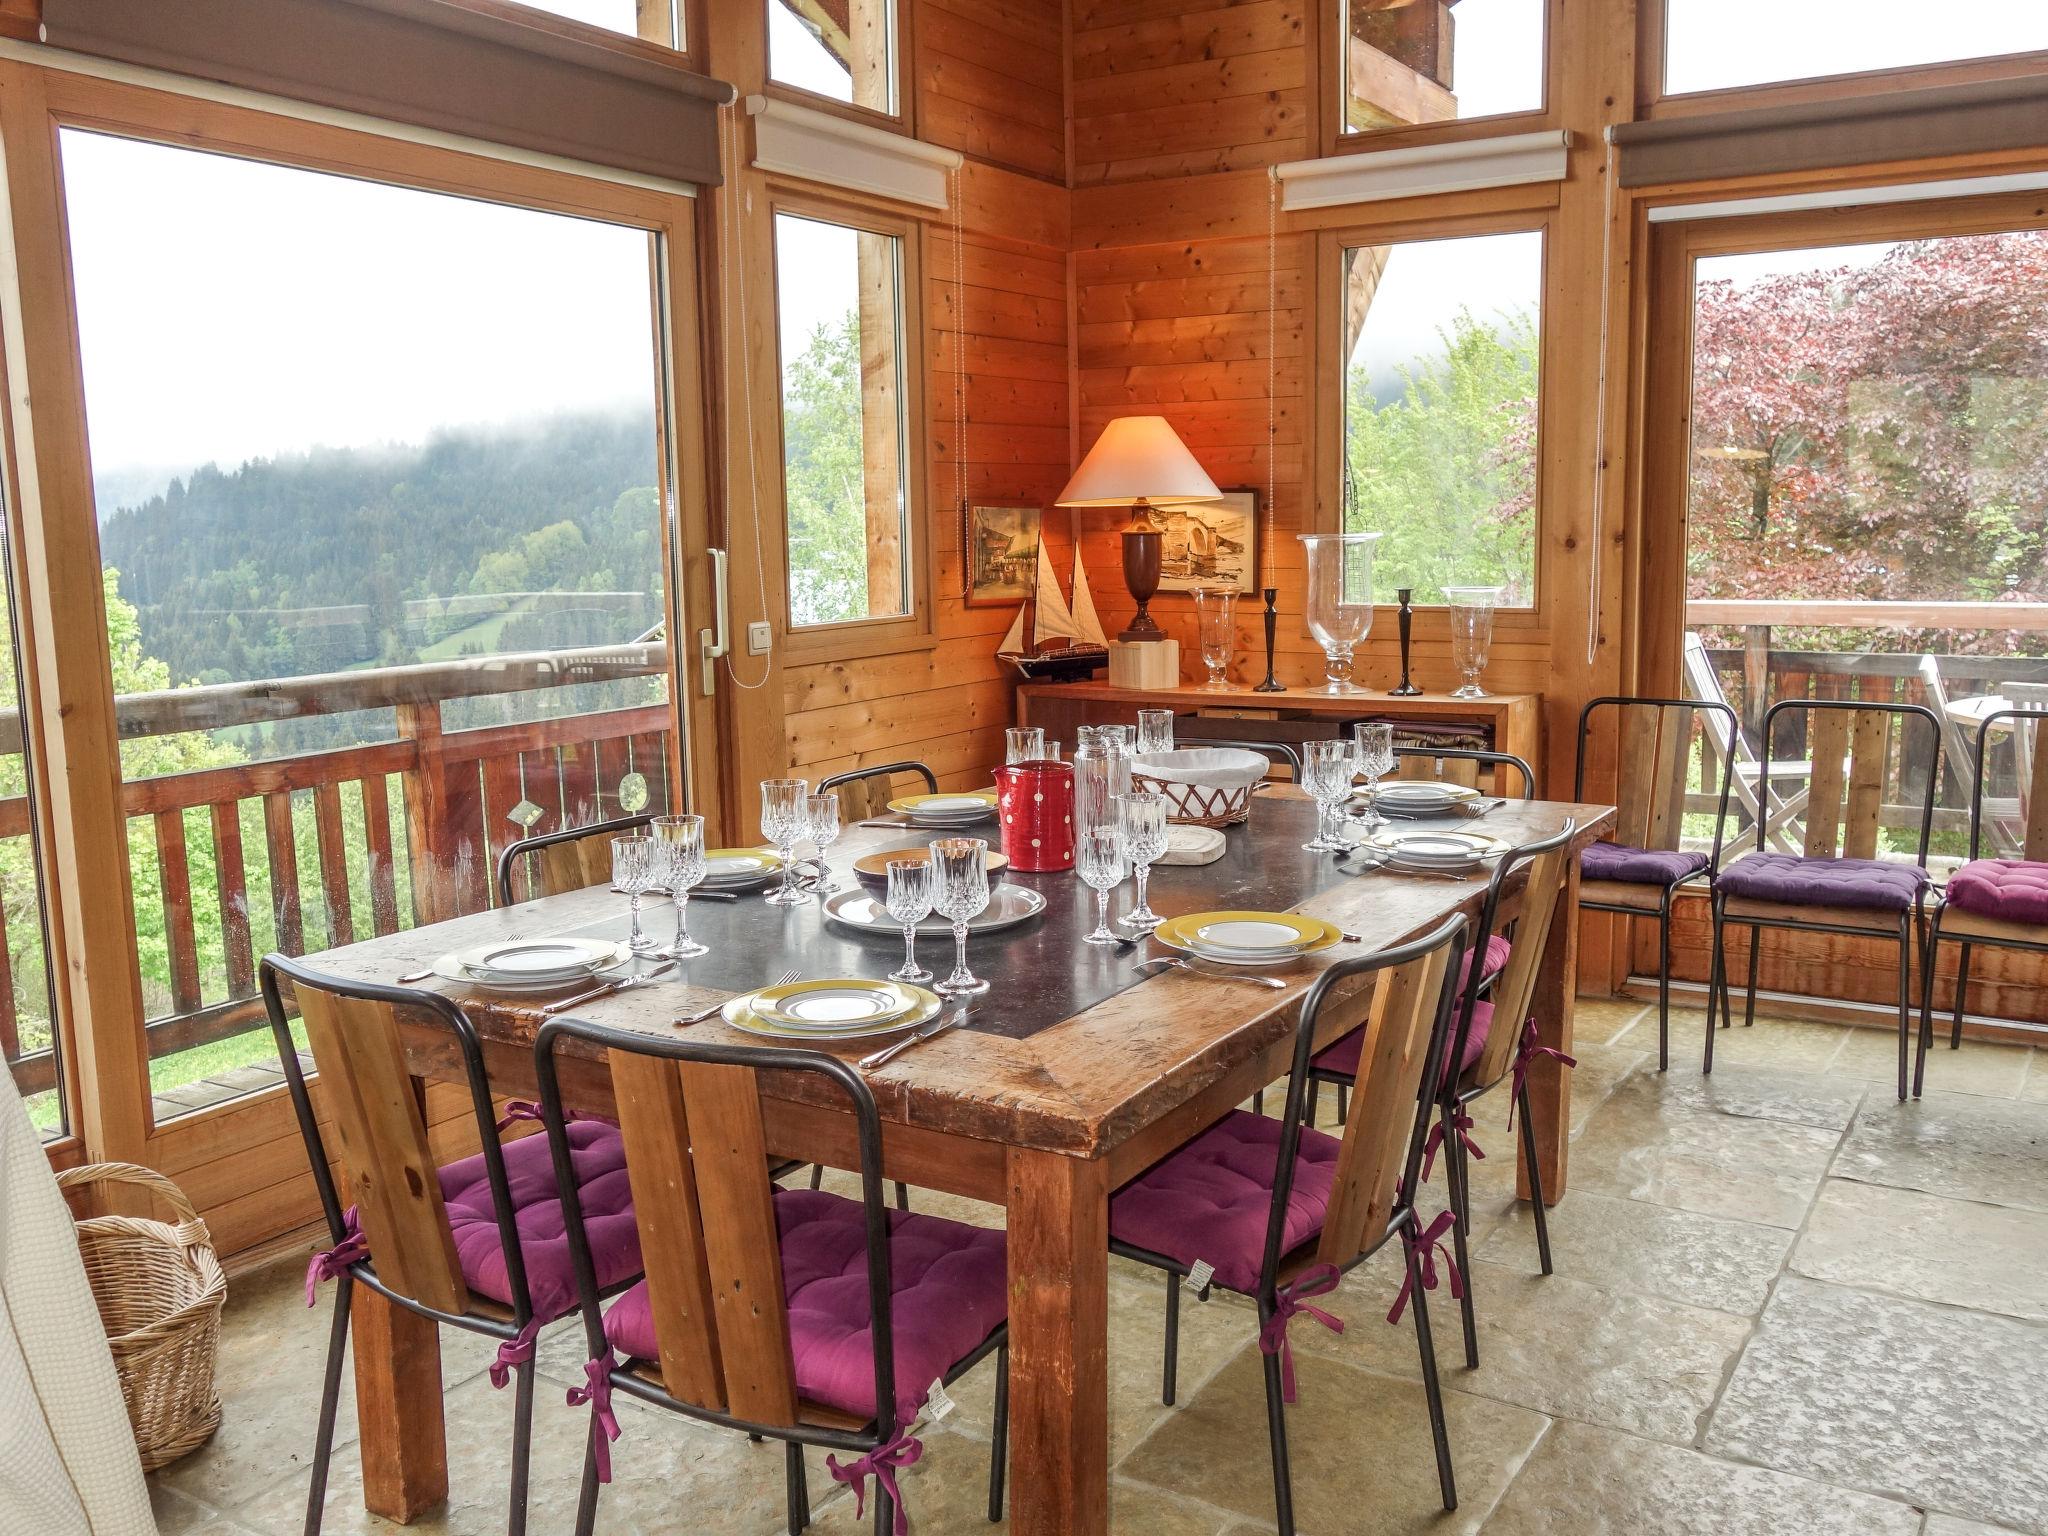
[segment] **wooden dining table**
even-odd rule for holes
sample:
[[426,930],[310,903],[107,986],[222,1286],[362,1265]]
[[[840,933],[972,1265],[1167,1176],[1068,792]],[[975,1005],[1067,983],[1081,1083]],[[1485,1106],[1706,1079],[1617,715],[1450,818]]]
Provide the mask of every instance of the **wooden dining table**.
[[[1476,914],[1486,882],[1360,870],[1360,861],[1304,851],[1315,809],[1295,788],[1280,786],[1254,797],[1248,823],[1226,831],[1226,853],[1212,864],[1155,866],[1151,904],[1168,915],[1215,909],[1296,910],[1328,920],[1353,938],[1281,971],[1279,991],[1169,968],[1137,968],[1140,958],[1169,953],[1150,939],[1129,950],[1083,944],[1095,897],[1071,872],[1007,876],[1047,897],[1046,910],[1015,928],[970,939],[970,964],[993,983],[963,1026],[918,1045],[868,1076],[883,1122],[884,1177],[1005,1207],[1008,1233],[1012,1529],[1033,1536],[1103,1536],[1108,1527],[1108,1208],[1111,1192],[1288,1071],[1299,1000],[1323,965],[1419,937],[1457,910]],[[902,957],[901,933],[860,934],[826,918],[819,904],[779,908],[752,894],[736,902],[691,902],[691,929],[711,950],[661,981],[577,1006],[577,1017],[668,1035],[677,1017],[799,969],[806,978],[885,975]],[[366,1507],[408,1523],[446,1498],[447,1478],[437,1326],[364,1291],[356,1298],[354,1351]],[[624,937],[628,898],[598,886],[409,930],[310,957],[314,967],[351,979],[389,983],[470,944],[554,936]],[[857,1167],[852,1116],[804,1074],[762,1074],[764,1121],[772,1154],[843,1168]],[[460,1000],[482,1040],[495,1094],[529,1095],[536,1084],[531,1051],[545,999],[435,982]],[[1552,1204],[1567,1192],[1570,1074],[1539,1056],[1528,1079],[1544,1195]],[[1514,843],[1573,826],[1574,853],[1612,822],[1610,806],[1509,800],[1471,825]],[[1544,1044],[1571,1049],[1577,924],[1552,924],[1533,1006]],[[829,850],[841,882],[852,857],[881,849],[922,847],[936,833],[905,827],[860,827]],[[422,1080],[459,1078],[451,1040],[423,1025],[405,1034],[409,1069]],[[573,1106],[603,1112],[611,1101],[603,1063],[592,1058],[564,1080]],[[1323,1013],[1318,1049],[1363,1021],[1368,998]],[[689,1027],[709,1040],[748,1041],[715,1018]],[[920,946],[928,966],[951,961],[951,941],[930,938]],[[1571,857],[1559,912],[1575,911],[1578,859]],[[665,936],[666,903],[650,902],[645,921]],[[869,1040],[838,1048],[851,1057],[874,1047]]]

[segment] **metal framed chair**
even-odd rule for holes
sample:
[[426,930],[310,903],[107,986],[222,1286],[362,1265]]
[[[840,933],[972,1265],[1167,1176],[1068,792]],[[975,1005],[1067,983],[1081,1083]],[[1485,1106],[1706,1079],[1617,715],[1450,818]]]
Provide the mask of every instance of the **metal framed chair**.
[[[504,1120],[497,1119],[478,1036],[458,1004],[437,993],[339,980],[273,952],[260,963],[261,989],[331,1242],[309,1266],[308,1287],[330,1278],[336,1286],[304,1529],[311,1536],[321,1528],[354,1286],[360,1284],[418,1316],[494,1339],[500,1347],[489,1373],[494,1387],[515,1381],[508,1532],[525,1531],[536,1340],[540,1327],[576,1309],[578,1296],[567,1239],[523,1237],[519,1219],[563,1198],[602,1217],[605,1241],[584,1256],[592,1287],[607,1296],[623,1291],[641,1272],[620,1132],[602,1121],[581,1120],[568,1129],[576,1155],[557,1166],[545,1138],[530,1135],[501,1145],[499,1134],[512,1120],[534,1118],[532,1106],[515,1106]],[[481,1152],[437,1169],[401,1046],[401,1024],[407,1020],[450,1036],[464,1072]],[[310,1040],[338,1148],[330,1155],[286,1018],[279,981],[290,983]],[[356,1202],[346,1209],[332,1170],[335,1155],[343,1165]],[[539,1230],[559,1227],[542,1211]]]
[[[1294,1530],[1285,1410],[1296,1394],[1286,1329],[1297,1312],[1339,1326],[1307,1299],[1335,1290],[1343,1274],[1397,1237],[1405,1249],[1406,1279],[1391,1321],[1411,1302],[1444,1508],[1456,1509],[1457,1499],[1425,1293],[1435,1287],[1435,1252],[1449,1221],[1442,1217],[1425,1228],[1415,1208],[1433,1099],[1425,1086],[1442,1070],[1447,1024],[1468,919],[1457,915],[1421,939],[1377,954],[1331,965],[1301,1001],[1285,1110],[1278,1120],[1235,1110],[1112,1195],[1109,1219],[1111,1252],[1164,1271],[1167,1283],[1164,1402],[1174,1401],[1180,1292],[1184,1280],[1205,1295],[1215,1285],[1257,1300],[1278,1528],[1286,1536]],[[1326,1007],[1359,1000],[1366,990],[1374,1066],[1341,1141],[1307,1125],[1311,1062]]]
[[[1470,748],[1396,747],[1393,752],[1396,759],[1395,777],[1408,780],[1429,779],[1458,784],[1468,788],[1478,788],[1481,768],[1491,769],[1494,775],[1493,793],[1526,800],[1536,798],[1537,780],[1534,771],[1525,760],[1513,754]],[[1519,790],[1512,796],[1498,781],[1502,768],[1513,768],[1519,777]]]
[[922,779],[928,793],[938,793],[938,778],[927,765],[919,761],[906,760],[854,769],[825,778],[816,785],[816,792],[837,791],[841,798],[842,821],[849,823],[886,813],[895,778],[902,774],[912,774]]
[[[1750,945],[1745,1024],[1753,1024],[1761,930],[1768,927],[1869,938],[1896,934],[1899,950],[1899,1013],[1898,1097],[1907,1098],[1912,1002],[1912,960],[1926,933],[1927,850],[1942,761],[1941,726],[1932,711],[1921,705],[1825,699],[1779,701],[1764,715],[1763,740],[1768,745],[1779,716],[1804,720],[1812,759],[1801,854],[1753,853],[1722,867],[1714,884],[1712,949],[1703,1072],[1712,1072],[1717,1006],[1725,1029],[1733,1016],[1726,975],[1725,931],[1731,922],[1750,926]],[[1928,771],[1920,808],[1913,864],[1877,858],[1878,834],[1894,734],[1916,726],[1926,734]],[[1759,780],[1763,803],[1769,804],[1770,763]]]
[[[888,1536],[900,1501],[893,1471],[916,1460],[921,1447],[908,1430],[933,1381],[949,1384],[991,1352],[999,1356],[989,1495],[990,1520],[1001,1518],[1007,1427],[1007,1272],[1005,1234],[932,1216],[890,1212],[882,1200],[880,1121],[871,1091],[853,1066],[818,1051],[720,1045],[646,1035],[563,1017],[545,1024],[534,1043],[542,1118],[558,1169],[573,1158],[557,1067],[565,1049],[602,1052],[608,1062],[647,1263],[646,1278],[605,1309],[590,1223],[572,1188],[563,1208],[589,1353],[585,1386],[570,1398],[592,1408],[575,1531],[589,1536],[618,1428],[609,1403],[615,1390],[696,1420],[784,1442],[788,1530],[795,1536],[810,1520],[802,1448],[809,1444],[853,1455],[846,1467],[828,1457],[830,1473],[865,1500],[867,1477],[875,1477],[874,1531]],[[804,1073],[844,1096],[855,1123],[862,1196],[779,1189],[769,1181],[758,1073]]]
[[513,877],[521,867],[527,872],[527,901],[610,882],[611,876],[610,839],[652,824],[652,814],[640,814],[533,836],[509,844],[501,851],[496,870],[496,889],[499,906],[514,905]]
[[1296,746],[1288,742],[1248,739],[1203,737],[1190,739],[1185,745],[1192,746],[1246,749],[1263,754],[1274,762],[1287,768],[1294,782],[1300,782],[1302,776],[1301,755]]
[[1989,713],[1979,725],[1971,797],[1969,860],[1951,875],[1930,922],[1924,962],[1921,1020],[1912,1085],[1913,1096],[1920,1097],[1931,1042],[1936,950],[1944,937],[1956,940],[1959,951],[1949,1048],[1960,1049],[1972,947],[1980,944],[2032,952],[2048,952],[2048,754],[2035,749],[2021,754],[2029,769],[2023,785],[2026,816],[2020,832],[2017,858],[1980,859],[1983,824],[1989,813],[1984,788],[1986,751],[1991,733],[2000,722],[2009,722],[2014,730],[2030,738],[2048,718],[2045,708],[2006,708]]
[[1739,722],[1731,706],[1711,701],[1607,695],[1587,703],[1579,717],[1573,799],[1584,801],[1588,737],[1603,711],[1619,714],[1616,786],[1617,819],[1613,838],[1590,845],[1581,856],[1580,910],[1656,919],[1658,931],[1658,1027],[1660,1072],[1669,1066],[1670,935],[1672,902],[1681,888],[1704,877],[1710,899],[1719,866],[1732,779],[1730,754],[1702,751],[1701,773],[1710,775],[1717,756],[1721,768],[1711,853],[1704,855],[1679,849],[1696,724],[1703,726],[1702,714],[1717,719],[1727,740],[1739,733]]

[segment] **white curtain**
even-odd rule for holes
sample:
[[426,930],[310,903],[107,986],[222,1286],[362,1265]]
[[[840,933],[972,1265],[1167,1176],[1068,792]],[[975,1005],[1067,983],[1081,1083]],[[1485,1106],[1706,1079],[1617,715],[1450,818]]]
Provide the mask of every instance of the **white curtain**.
[[0,1067],[0,1531],[50,1536],[156,1536],[155,1523],[111,1357],[77,1249],[72,1220],[9,1072]]

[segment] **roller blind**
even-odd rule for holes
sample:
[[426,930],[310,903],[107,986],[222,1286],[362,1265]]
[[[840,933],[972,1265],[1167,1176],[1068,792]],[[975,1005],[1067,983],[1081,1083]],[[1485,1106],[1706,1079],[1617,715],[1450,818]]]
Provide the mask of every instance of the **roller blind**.
[[716,111],[732,87],[664,61],[434,0],[43,0],[42,41],[58,48],[670,180],[716,185],[720,180]]

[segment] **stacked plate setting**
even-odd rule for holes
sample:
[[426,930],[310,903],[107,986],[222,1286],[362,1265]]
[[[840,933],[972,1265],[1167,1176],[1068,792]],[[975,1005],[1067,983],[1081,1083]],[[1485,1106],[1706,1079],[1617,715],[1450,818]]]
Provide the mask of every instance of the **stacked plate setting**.
[[998,807],[998,795],[992,790],[969,792],[956,791],[900,797],[889,802],[889,809],[904,816],[912,825],[939,830],[965,829],[993,817]]
[[706,872],[699,888],[706,890],[742,893],[761,888],[781,875],[782,865],[780,855],[773,850],[754,848],[711,849],[706,855]]
[[[901,943],[902,925],[887,912],[883,899],[865,888],[857,887],[832,893],[824,902],[824,915],[855,931]],[[1045,911],[1047,899],[1038,891],[1005,882],[992,885],[988,907],[968,922],[969,933],[981,933],[1015,926]],[[951,936],[951,921],[935,913],[916,925],[919,937]]]
[[443,956],[433,968],[441,978],[507,991],[550,991],[588,982],[632,960],[626,945],[608,941],[564,938],[543,940],[493,942]]
[[1153,937],[1166,945],[1207,961],[1234,966],[1266,966],[1283,964],[1330,947],[1341,940],[1341,930],[1321,919],[1297,913],[1245,911],[1216,911],[1171,918],[1154,930]]
[[942,1005],[939,996],[920,987],[856,978],[842,978],[791,983],[729,998],[721,1011],[725,1023],[742,1032],[783,1041],[850,1040],[901,1032],[922,1025],[937,1015]]
[[1417,780],[1397,780],[1379,786],[1371,799],[1373,806],[1384,815],[1418,818],[1447,815],[1480,798],[1477,789],[1444,782]]
[[1391,866],[1429,872],[1458,873],[1468,871],[1508,850],[1511,844],[1494,836],[1466,831],[1382,828],[1366,839],[1366,845]]

